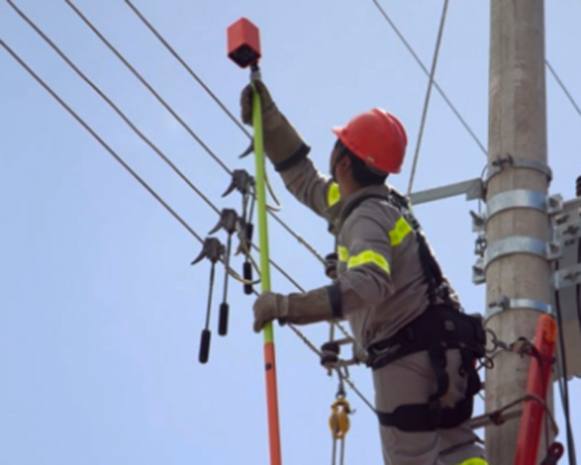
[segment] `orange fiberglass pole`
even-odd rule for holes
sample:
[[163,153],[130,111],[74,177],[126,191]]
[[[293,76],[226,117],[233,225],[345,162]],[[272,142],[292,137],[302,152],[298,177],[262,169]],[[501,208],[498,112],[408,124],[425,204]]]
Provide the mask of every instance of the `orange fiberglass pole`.
[[531,357],[527,385],[527,395],[532,397],[525,402],[520,425],[514,465],[536,465],[544,416],[546,415],[546,398],[552,374],[553,360],[558,329],[554,318],[548,315],[541,315],[537,322],[534,344],[537,352]]

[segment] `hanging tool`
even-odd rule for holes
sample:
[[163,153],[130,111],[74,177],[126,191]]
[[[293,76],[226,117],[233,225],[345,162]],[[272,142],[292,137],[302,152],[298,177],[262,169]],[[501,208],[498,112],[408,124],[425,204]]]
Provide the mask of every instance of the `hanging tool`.
[[231,209],[223,209],[221,212],[220,219],[215,227],[211,230],[209,234],[213,234],[223,227],[227,234],[227,243],[223,262],[224,266],[223,300],[220,306],[219,319],[218,334],[224,337],[227,333],[229,310],[229,306],[227,302],[229,270],[230,263],[232,236],[236,231],[239,220],[239,218],[235,210]]
[[332,436],[332,459],[331,464],[336,465],[337,461],[337,441],[340,445],[340,458],[339,465],[344,465],[345,445],[345,439],[350,427],[350,422],[349,415],[353,412],[348,401],[347,401],[342,379],[340,376],[339,388],[336,395],[336,399],[331,406],[331,414],[329,418],[329,425]]
[[242,211],[239,223],[238,235],[240,243],[236,254],[244,253],[243,273],[243,277],[245,281],[243,285],[245,294],[249,295],[253,293],[253,288],[252,283],[253,279],[252,266],[250,258],[253,229],[252,218],[255,204],[253,192],[255,185],[255,179],[245,170],[235,170],[232,174],[232,179],[230,184],[222,196],[225,197],[235,190],[241,193],[242,199]]
[[[268,230],[266,202],[266,183],[261,102],[259,94],[254,91],[252,111],[254,134],[255,171],[258,222],[259,230],[261,287],[262,293],[271,291],[270,278]],[[282,465],[278,406],[275,355],[273,326],[270,322],[264,328],[264,352],[266,375],[268,416],[270,447],[270,459],[271,465]],[[246,18],[242,18],[228,27],[228,56],[242,68],[251,67],[251,83],[260,78],[258,61],[261,56],[259,34],[258,28]]]
[[211,337],[211,332],[209,328],[211,312],[213,291],[215,276],[215,263],[220,260],[224,253],[224,247],[217,238],[209,237],[204,240],[202,250],[198,256],[192,261],[191,265],[194,265],[198,263],[204,258],[210,259],[211,264],[208,297],[205,326],[201,334],[201,340],[199,354],[199,359],[200,363],[204,364],[208,362]]

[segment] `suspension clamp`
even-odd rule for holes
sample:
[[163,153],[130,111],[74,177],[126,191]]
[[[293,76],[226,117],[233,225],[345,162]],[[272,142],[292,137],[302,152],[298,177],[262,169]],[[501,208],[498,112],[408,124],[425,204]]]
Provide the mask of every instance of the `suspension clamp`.
[[210,262],[214,264],[221,259],[225,251],[224,245],[216,238],[212,237],[207,237],[204,241],[202,249],[198,256],[191,262],[191,265],[194,265],[201,261],[204,258],[208,258]]
[[231,182],[227,189],[222,195],[222,197],[225,197],[235,190],[236,190],[245,195],[249,194],[252,190],[255,185],[255,181],[253,177],[245,170],[241,169],[237,169],[232,172],[232,177]]
[[238,214],[235,210],[231,209],[223,209],[221,212],[219,221],[213,229],[208,234],[213,234],[222,228],[226,231],[228,235],[232,235],[236,231],[239,220]]

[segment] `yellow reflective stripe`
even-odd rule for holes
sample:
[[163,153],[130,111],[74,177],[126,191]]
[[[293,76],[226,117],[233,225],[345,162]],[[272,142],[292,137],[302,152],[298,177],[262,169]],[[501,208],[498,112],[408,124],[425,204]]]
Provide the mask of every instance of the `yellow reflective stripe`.
[[377,266],[384,271],[389,274],[390,272],[390,266],[386,258],[380,254],[372,250],[365,250],[354,256],[349,258],[347,265],[347,268],[350,269],[360,266],[368,264],[373,264]]
[[394,227],[389,232],[390,243],[394,247],[400,245],[405,238],[413,231],[412,227],[409,224],[402,216],[396,222]]
[[487,461],[481,458],[477,457],[473,458],[470,458],[458,464],[459,465],[488,465]]
[[340,194],[339,185],[335,182],[334,182],[329,185],[327,193],[327,204],[328,208],[333,206],[339,202],[341,197]]
[[347,247],[342,246],[338,246],[337,249],[337,253],[339,261],[343,262],[347,262],[349,259],[349,252],[347,248]]

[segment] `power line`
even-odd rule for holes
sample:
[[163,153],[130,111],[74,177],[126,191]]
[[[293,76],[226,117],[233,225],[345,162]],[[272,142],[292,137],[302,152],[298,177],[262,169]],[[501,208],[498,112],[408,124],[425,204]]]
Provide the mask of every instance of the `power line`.
[[[208,146],[174,110],[136,69],[104,36],[96,27],[80,10],[71,0],[64,0],[71,8],[88,27],[103,43],[127,68],[146,88],[158,101],[194,139],[230,176],[232,172],[228,167]],[[324,264],[325,260],[310,244],[277,215],[273,212],[269,210],[269,214],[290,234],[316,258]]]
[[212,158],[230,175],[233,173],[223,160],[214,152],[210,148],[196,133],[173,109],[159,94],[149,83],[125,58],[101,33],[83,14],[70,0],[64,0],[94,33],[116,56],[147,89],[158,101],[178,122],[186,131],[204,150],[208,155]]
[[235,125],[252,141],[252,136],[236,117],[230,112],[226,106],[187,63],[176,51],[169,43],[145,17],[137,7],[130,0],[125,0],[125,2],[133,12],[146,26],[165,47],[174,57],[187,71],[190,76],[201,86],[224,112]]
[[581,116],[581,109],[568,89],[548,60],[545,59],[545,63],[551,74],[565,94],[568,99],[578,114]]
[[[74,70],[76,74],[98,94],[118,115],[143,142],[144,142],[197,194],[215,213],[220,214],[220,209],[171,161],[169,157],[146,136],[102,90],[87,77],[68,57],[35,23],[10,0],[6,0],[9,4],[17,13],[61,58],[70,67]],[[298,289],[304,292],[304,289],[281,267],[271,259],[270,263],[278,271]],[[252,244],[256,251],[257,249],[256,245]]]
[[438,60],[439,54],[448,7],[448,0],[444,0],[443,7],[434,52],[429,78],[428,85],[425,97],[422,113],[420,127],[418,134],[411,172],[407,192],[408,198],[411,194],[420,152],[421,144],[425,127],[434,80],[435,73]]
[[[421,60],[418,55],[394,22],[377,0],[372,0],[378,10],[414,59],[426,75],[429,77],[430,73],[428,69]],[[447,105],[451,110],[478,146],[484,155],[487,156],[487,150],[484,145],[458,110],[435,79],[432,84],[442,97]]]
[[184,227],[187,231],[201,243],[203,243],[203,239],[174,209],[170,207],[156,191],[124,161],[122,157],[104,141],[105,140],[91,128],[62,98],[22,60],[20,56],[0,38],[0,44],[12,57],[19,65],[23,68],[68,112],[107,152],[137,181]]
[[[203,243],[203,239],[144,179],[109,145],[104,140],[100,135],[61,98],[30,66],[9,46],[0,37],[0,46],[4,48],[13,59],[46,91],[112,156],[128,173],[152,195],[198,242]],[[320,352],[312,342],[297,328],[293,325],[289,324],[291,331],[300,338],[311,351],[320,356]],[[361,393],[350,378],[351,377],[342,374],[341,376],[366,405],[373,409],[371,402]],[[232,269],[228,269],[229,273],[235,273]]]

